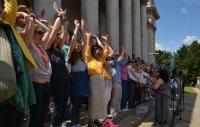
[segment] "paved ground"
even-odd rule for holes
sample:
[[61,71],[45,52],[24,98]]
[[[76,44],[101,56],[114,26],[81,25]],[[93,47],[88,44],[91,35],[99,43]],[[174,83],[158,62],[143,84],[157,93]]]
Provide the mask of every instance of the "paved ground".
[[[196,88],[194,88],[194,89],[197,94],[185,94],[185,106],[181,116],[182,119],[180,121],[180,116],[176,116],[174,123],[174,127],[200,127],[200,118],[199,120],[200,114],[200,89]],[[129,109],[113,119],[113,121],[116,125],[116,127],[155,127],[153,126],[154,120],[154,112],[151,110],[148,112],[141,114],[137,114],[138,108],[134,108],[136,109]],[[83,123],[87,123],[87,116],[88,115],[84,114],[81,121],[82,121],[82,124],[85,125]],[[142,106],[152,105],[153,101],[153,99],[143,104],[142,105]],[[152,107],[151,106],[148,108],[152,109]],[[49,125],[45,126],[48,127],[49,127]],[[88,126],[84,126],[82,127],[86,127]]]
[[[198,88],[194,88],[194,89],[197,94],[185,94],[185,107],[182,113],[181,118],[182,118],[180,121],[180,116],[177,116],[174,122],[174,127],[200,127],[200,118],[199,120],[200,114],[200,90]],[[154,114],[152,113],[138,126],[141,127],[153,127],[153,120]]]

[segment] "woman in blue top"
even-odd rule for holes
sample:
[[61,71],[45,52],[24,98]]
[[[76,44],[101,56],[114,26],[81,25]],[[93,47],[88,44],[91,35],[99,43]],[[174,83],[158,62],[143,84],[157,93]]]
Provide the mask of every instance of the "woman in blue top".
[[[69,62],[71,65],[71,73],[73,78],[73,82],[71,88],[71,97],[70,97],[72,105],[71,116],[71,125],[74,127],[80,127],[79,123],[80,117],[81,105],[84,98],[84,97],[88,97],[90,93],[89,90],[89,85],[88,76],[86,70],[86,64],[83,58],[84,58],[82,53],[83,49],[83,46],[81,42],[76,40],[77,38],[78,31],[80,28],[80,24],[77,19],[74,21],[75,27],[75,29],[74,34],[72,38],[72,42],[68,54],[69,52]],[[83,19],[81,22],[82,28],[83,28],[84,23]]]

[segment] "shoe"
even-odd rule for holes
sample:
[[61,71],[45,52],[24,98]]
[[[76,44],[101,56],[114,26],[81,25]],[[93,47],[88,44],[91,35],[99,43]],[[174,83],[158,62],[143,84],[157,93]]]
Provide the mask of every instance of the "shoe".
[[150,100],[151,99],[155,98],[153,96],[149,96]]
[[129,111],[128,110],[130,109],[126,108],[121,110],[123,112]]
[[113,118],[115,117],[111,114],[108,114],[107,117],[108,118],[112,119]]
[[148,101],[150,98],[149,97],[145,97],[145,101]]
[[80,126],[82,125],[79,124],[71,126],[72,127],[82,127]]
[[103,126],[103,122],[102,122],[98,120],[94,120],[94,124],[100,127],[102,127]]

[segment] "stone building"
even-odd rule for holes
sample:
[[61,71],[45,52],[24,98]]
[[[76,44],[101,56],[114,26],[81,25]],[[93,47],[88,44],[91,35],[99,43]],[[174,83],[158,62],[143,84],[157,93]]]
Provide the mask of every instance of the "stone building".
[[[49,19],[50,20],[55,12],[52,7],[54,1],[63,8],[67,8],[69,15],[69,22],[72,23],[74,19],[78,19],[85,18],[87,25],[87,30],[91,31],[94,34],[100,33],[104,34],[108,32],[111,45],[114,49],[114,50],[119,51],[121,47],[125,47],[127,52],[129,56],[135,55],[135,57],[139,57],[146,61],[149,64],[155,61],[153,54],[155,50],[155,43],[156,21],[160,18],[156,8],[153,0],[33,0],[32,4],[36,13],[39,14],[43,8],[46,10],[46,14]],[[73,24],[69,24],[69,28],[72,29]]]

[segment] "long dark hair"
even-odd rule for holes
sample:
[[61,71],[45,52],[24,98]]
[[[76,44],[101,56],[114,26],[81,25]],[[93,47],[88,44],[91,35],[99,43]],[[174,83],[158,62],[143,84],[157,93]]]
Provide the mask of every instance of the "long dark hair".
[[[77,53],[76,49],[74,49],[71,54],[68,62],[72,65],[74,65],[77,61],[78,60],[83,58],[82,53],[82,51],[78,52]],[[77,41],[77,44],[81,44],[81,42],[79,41]]]
[[167,69],[160,69],[159,74],[159,78],[161,78],[165,83],[169,82],[169,73]]
[[102,50],[102,48],[97,44],[93,46],[92,45],[91,52],[91,53],[94,58],[94,55],[97,49],[98,51],[98,49]]

